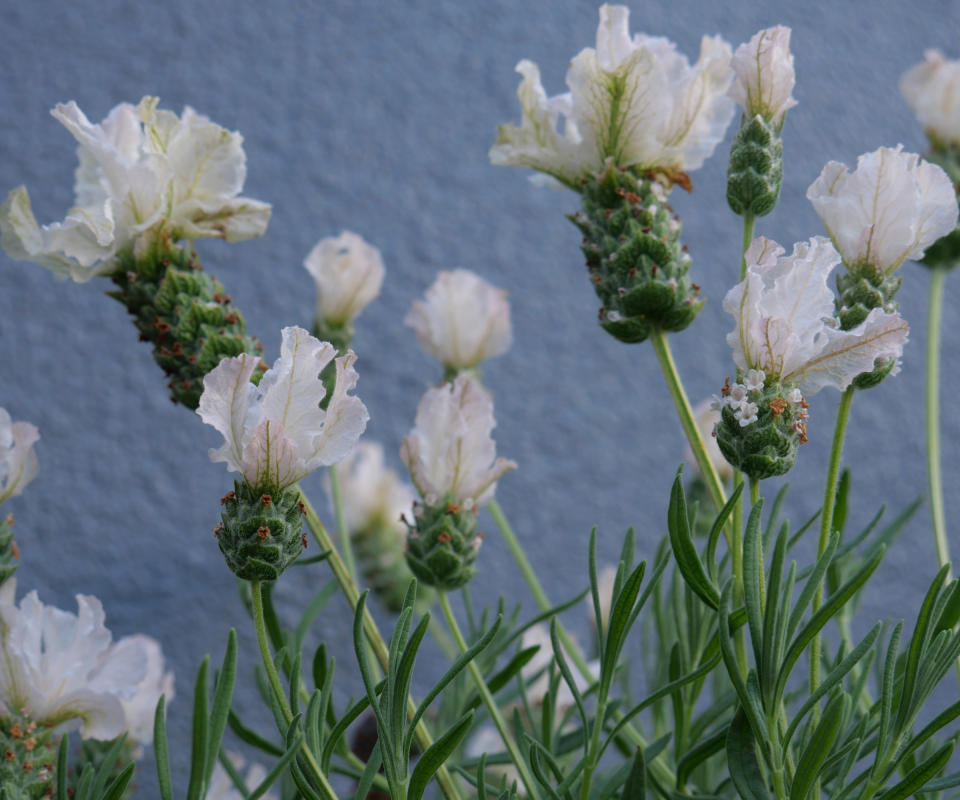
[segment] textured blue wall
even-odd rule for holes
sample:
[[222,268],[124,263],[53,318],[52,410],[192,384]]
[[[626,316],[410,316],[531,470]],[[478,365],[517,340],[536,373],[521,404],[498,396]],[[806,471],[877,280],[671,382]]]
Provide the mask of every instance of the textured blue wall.
[[[484,376],[496,395],[500,452],[521,465],[502,482],[499,497],[555,596],[585,584],[584,556],[589,528],[600,524],[602,556],[612,560],[625,527],[636,524],[646,555],[664,532],[666,494],[684,444],[650,347],[620,345],[595,325],[596,302],[583,273],[576,230],[562,218],[578,198],[530,186],[522,170],[493,168],[486,158],[498,123],[519,119],[514,64],[524,56],[540,63],[548,93],[561,91],[568,58],[593,42],[598,12],[592,3],[504,2],[189,2],[36,2],[7,4],[0,62],[0,191],[27,184],[40,222],[59,220],[72,201],[73,141],[47,112],[57,102],[73,99],[96,121],[116,103],[155,93],[168,108],[189,104],[244,136],[249,168],[245,194],[274,204],[274,215],[265,238],[238,245],[204,242],[198,247],[208,269],[222,280],[273,360],[282,325],[311,322],[314,290],[300,263],[317,238],[351,228],[381,247],[389,272],[381,298],[360,318],[357,337],[359,392],[373,415],[367,432],[395,454],[424,387],[438,375],[401,319],[439,269],[466,266],[511,292],[516,339],[512,353],[488,365]],[[10,502],[22,551],[21,592],[36,586],[45,601],[71,608],[76,591],[100,596],[115,636],[142,631],[159,638],[177,674],[179,696],[170,710],[174,755],[184,764],[192,675],[203,653],[219,658],[229,626],[241,629],[241,655],[252,664],[257,650],[233,583],[210,533],[231,477],[206,457],[218,435],[166,398],[162,376],[103,280],[77,286],[0,254],[0,406],[40,427],[40,475],[23,496]],[[803,193],[828,159],[853,163],[859,153],[899,142],[922,153],[926,141],[896,89],[898,77],[933,45],[955,57],[960,5],[938,1],[913,12],[904,3],[719,3],[673,0],[635,5],[631,28],[668,36],[694,57],[702,33],[720,33],[736,46],[759,28],[782,22],[792,27],[798,82],[784,137],[787,161],[782,203],[756,230],[787,245],[823,231]],[[926,273],[908,263],[900,301],[913,330],[900,377],[856,399],[845,461],[854,466],[855,522],[868,520],[883,497],[897,510],[924,491],[922,391]],[[722,199],[730,133],[715,157],[694,176],[695,192],[674,197],[708,304],[696,326],[672,341],[693,401],[715,392],[731,369],[720,302],[737,272],[741,227]],[[935,566],[925,509],[882,566],[860,621],[865,625],[882,615],[912,615]],[[829,389],[814,398],[808,444],[793,474],[789,511],[798,523],[819,506],[837,395]],[[959,289],[952,278],[945,312],[944,445],[948,515],[960,511],[956,357]],[[489,603],[504,586],[520,587],[519,577],[489,520],[473,595]],[[337,654],[346,691],[356,691],[345,606],[337,599],[316,628]],[[304,599],[328,574],[320,567],[284,578],[279,593],[283,605]],[[255,708],[247,672],[239,705]],[[155,796],[153,773],[139,778],[144,797]],[[319,476],[306,482],[322,502]]]

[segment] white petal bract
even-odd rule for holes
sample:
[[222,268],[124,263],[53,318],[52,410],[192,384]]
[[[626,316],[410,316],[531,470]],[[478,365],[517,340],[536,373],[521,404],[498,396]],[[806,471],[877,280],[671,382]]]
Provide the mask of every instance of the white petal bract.
[[401,455],[421,496],[440,499],[451,495],[455,503],[462,504],[469,500],[482,506],[492,499],[497,481],[507,472],[517,467],[516,463],[503,458],[496,458],[496,446],[491,433],[496,424],[493,413],[493,400],[488,392],[466,374],[460,374],[455,381],[428,390],[419,403],[414,428],[403,441]]
[[[320,341],[299,327],[283,328],[281,355],[255,387],[249,380],[259,360],[248,354],[223,359],[204,379],[204,389],[197,410],[204,422],[216,428],[224,437],[224,445],[209,452],[212,460],[226,462],[229,470],[241,472],[250,486],[256,489],[280,491],[320,466],[336,463],[348,454],[362,434],[369,416],[363,402],[348,393],[357,383],[353,351],[336,359],[336,349],[329,343]],[[336,384],[326,409],[319,407],[326,394],[319,373],[335,359]]]
[[423,349],[445,366],[460,369],[470,369],[489,359],[505,353],[513,343],[509,304],[506,291],[493,286],[469,270],[458,269],[451,271],[441,271],[426,293],[425,299],[414,302],[405,319],[405,324],[414,328],[418,341]]
[[909,328],[899,314],[874,309],[863,323],[850,331],[839,330],[833,317],[834,301],[826,280],[840,261],[840,255],[825,237],[814,237],[807,243],[797,243],[788,257],[776,242],[760,237],[755,239],[745,254],[747,270],[745,279],[726,294],[722,308],[737,319],[737,327],[726,337],[733,350],[735,363],[742,371],[763,370],[767,379],[795,385],[808,397],[828,385],[843,390],[858,374],[872,370],[877,359],[895,358],[900,356]]
[[[149,637],[128,637],[115,643],[104,623],[105,615],[100,601],[94,596],[77,595],[78,612],[74,614],[43,604],[35,591],[24,597],[18,607],[15,602],[16,580],[9,579],[0,590],[0,713],[27,712],[33,721],[66,730],[80,727],[82,737],[109,740],[129,728],[124,703],[136,703],[159,649],[153,652]],[[142,736],[143,719],[134,723]]]
[[13,422],[8,412],[0,407],[0,503],[13,496],[19,495],[27,485],[36,477],[38,470],[38,463],[33,446],[40,438],[36,426],[26,422]]
[[310,252],[304,262],[304,266],[314,279],[317,290],[317,317],[333,325],[342,325],[352,320],[371,302],[378,296],[385,274],[385,268],[379,250],[365,241],[361,236],[345,230],[338,236],[321,239]]
[[33,215],[25,188],[14,189],[0,208],[0,243],[11,257],[32,261],[79,282],[114,270],[117,255],[163,234],[175,239],[213,237],[236,241],[262,235],[270,215],[270,205],[240,196],[247,168],[240,134],[229,132],[187,107],[181,116],[157,109],[157,98],[145,97],[137,107],[125,102],[115,107],[101,123],[93,124],[73,101],[55,106],[51,114],[77,139],[79,164],[75,176],[75,205],[61,222],[39,227]]
[[489,158],[495,164],[529,166],[575,189],[580,180],[595,177],[610,160],[615,166],[681,172],[699,168],[722,139],[735,110],[727,92],[733,77],[730,46],[719,37],[703,37],[699,59],[693,66],[666,38],[629,34],[629,11],[625,6],[605,5],[601,7],[595,48],[586,48],[571,60],[566,80],[570,93],[548,97],[542,86],[538,67],[530,61],[521,61],[516,70],[524,76],[518,92],[523,113],[520,125],[501,125]]
[[957,198],[952,183],[940,167],[921,160],[918,155],[903,152],[900,145],[896,148],[884,148],[859,156],[856,170],[851,173],[845,165],[830,161],[807,191],[807,195],[848,267],[869,265],[887,273],[893,272],[907,259],[919,259],[933,242],[955,229],[958,218]]
[[925,52],[925,60],[908,70],[900,80],[900,90],[926,131],[941,145],[960,145],[960,61],[947,59],[939,50],[932,49]]
[[746,43],[739,46],[734,53],[731,64],[737,77],[729,92],[730,96],[743,107],[749,117],[760,116],[777,125],[782,124],[786,111],[798,104],[791,94],[795,83],[794,58],[789,49],[791,29],[781,25],[759,31]]

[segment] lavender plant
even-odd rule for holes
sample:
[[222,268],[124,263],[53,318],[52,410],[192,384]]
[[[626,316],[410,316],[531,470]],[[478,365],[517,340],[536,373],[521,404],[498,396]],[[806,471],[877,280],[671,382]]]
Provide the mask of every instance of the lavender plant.
[[[933,52],[904,78],[902,89],[931,137],[931,159],[886,146],[861,156],[855,171],[831,161],[806,192],[828,233],[785,249],[753,228],[777,204],[787,167],[781,137],[795,82],[789,28],[766,28],[734,51],[719,37],[704,37],[694,66],[665,38],[630,33],[626,7],[602,6],[596,44],[570,61],[567,93],[548,98],[535,63],[520,61],[522,123],[502,125],[489,157],[496,164],[532,167],[548,184],[580,194],[581,208],[568,216],[583,235],[582,249],[604,331],[627,345],[651,341],[688,442],[697,478],[687,484],[680,468],[662,508],[667,534],[654,552],[642,553],[628,530],[616,565],[598,564],[596,529],[584,551],[583,584],[551,600],[495,496],[496,484],[519,465],[497,454],[493,393],[483,385],[481,366],[512,346],[507,294],[466,269],[442,272],[405,320],[437,365],[400,452],[413,487],[386,468],[381,446],[361,439],[370,415],[360,397],[353,340],[357,316],[379,293],[386,272],[379,251],[349,230],[319,242],[303,263],[318,285],[314,328],[283,327],[281,352],[271,368],[222,285],[204,272],[194,241],[208,236],[237,242],[264,234],[271,207],[240,195],[246,173],[242,139],[188,108],[178,117],[151,98],[119,106],[95,125],[71,102],[53,111],[79,142],[75,206],[61,223],[38,226],[25,188],[14,189],[0,209],[0,241],[7,253],[81,282],[105,276],[167,377],[170,396],[224,436],[209,457],[238,475],[231,491],[209,505],[221,515],[214,534],[256,632],[259,666],[243,671],[233,630],[217,670],[202,660],[194,684],[189,775],[172,775],[166,720],[174,685],[157,641],[140,634],[113,641],[97,598],[77,595],[77,615],[45,606],[33,591],[17,602],[12,514],[0,526],[0,800],[48,797],[111,800],[129,796],[142,747],[153,745],[160,798],[174,800],[174,783],[186,783],[186,799],[480,798],[689,799],[865,800],[954,795],[960,772],[951,771],[960,701],[932,709],[931,693],[960,661],[960,581],[952,579],[942,507],[937,425],[940,296],[944,277],[956,262],[960,66]],[[856,499],[841,454],[853,397],[894,376],[909,332],[895,300],[907,259],[922,259],[932,269],[927,401],[930,499],[940,570],[908,622],[877,623],[858,639],[852,622],[862,591],[919,504],[854,531],[847,516]],[[730,153],[726,200],[743,222],[743,249],[730,258],[731,367],[710,407],[693,412],[668,345],[671,335],[691,335],[704,303],[669,195],[714,153],[735,113],[743,108]],[[808,426],[810,399],[827,386],[842,392],[821,509],[798,525],[782,517],[785,489],[766,497],[764,481],[797,467],[803,442],[824,432]],[[484,513],[506,541],[536,602],[534,612],[471,596],[471,579],[482,566]],[[340,703],[335,665],[325,643],[308,652],[306,638],[336,592],[353,610],[353,647],[363,695]],[[20,494],[37,472],[35,428],[0,411],[0,504]],[[282,623],[273,589],[289,569],[333,573],[288,626]],[[268,731],[246,724],[233,704],[234,686],[251,676],[276,725]],[[450,662],[434,684],[418,689],[417,656],[429,635]],[[298,482],[324,467],[336,541]],[[562,615],[587,602],[594,640],[585,647],[566,629]],[[819,527],[815,558],[798,564],[795,546]],[[392,631],[384,633],[369,611],[374,597],[391,616]],[[236,746],[260,751],[247,773]],[[629,642],[640,642],[643,664],[628,659]],[[465,612],[457,616],[449,597],[459,592]],[[70,755],[74,730],[83,744]]]

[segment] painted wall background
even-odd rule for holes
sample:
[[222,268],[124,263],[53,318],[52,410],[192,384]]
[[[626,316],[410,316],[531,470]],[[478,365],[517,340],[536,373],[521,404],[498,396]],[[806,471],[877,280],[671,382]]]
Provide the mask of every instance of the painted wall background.
[[[73,99],[96,121],[117,103],[157,94],[165,107],[192,106],[245,137],[248,195],[274,204],[268,235],[244,244],[199,243],[206,268],[220,277],[273,361],[283,324],[310,324],[314,289],[300,262],[318,238],[351,228],[381,248],[389,272],[381,297],[358,320],[359,393],[372,413],[367,435],[386,444],[393,463],[422,391],[439,375],[401,320],[440,269],[465,266],[511,292],[515,348],[484,371],[496,396],[499,451],[521,465],[501,483],[499,498],[555,597],[584,586],[587,533],[597,523],[604,560],[613,560],[626,526],[635,525],[647,556],[665,530],[666,497],[684,442],[650,347],[621,345],[595,326],[596,301],[583,273],[578,233],[562,216],[577,207],[576,196],[533,187],[522,170],[493,168],[486,157],[498,123],[519,119],[514,64],[523,57],[539,62],[548,93],[561,92],[568,59],[595,40],[596,6],[582,2],[201,2],[57,2],[7,3],[0,63],[0,191],[27,184],[40,223],[61,219],[72,200],[74,141],[47,113],[54,103]],[[78,286],[0,254],[0,405],[40,428],[40,475],[24,494],[4,506],[15,513],[21,550],[20,593],[36,587],[44,601],[73,609],[75,592],[100,596],[115,637],[143,631],[159,639],[177,678],[178,696],[169,710],[173,756],[185,768],[192,676],[204,653],[220,658],[230,625],[241,630],[241,656],[252,666],[257,652],[252,631],[210,531],[231,478],[205,452],[220,441],[214,431],[166,398],[162,377],[119,304],[104,296],[106,280]],[[720,33],[735,46],[763,26],[791,25],[798,81],[784,136],[787,163],[781,204],[756,230],[787,245],[823,231],[804,192],[828,159],[853,164],[859,153],[902,142],[907,150],[925,151],[924,136],[895,88],[900,75],[934,46],[955,58],[960,5],[933,1],[914,11],[899,3],[671,3],[633,3],[632,29],[668,36],[695,59],[701,34]],[[922,401],[927,273],[907,263],[900,304],[913,329],[900,376],[856,399],[844,462],[854,467],[855,523],[866,523],[883,499],[896,511],[925,491]],[[716,392],[732,369],[720,301],[736,277],[741,233],[722,195],[731,133],[694,179],[694,194],[673,196],[708,304],[695,326],[672,341],[693,402]],[[935,567],[925,508],[888,556],[861,611],[863,629],[880,616],[912,616]],[[797,525],[819,506],[837,395],[828,389],[814,399],[808,444],[790,478],[788,512]],[[948,516],[960,512],[957,395],[958,277],[949,281],[944,326],[943,434]],[[506,551],[485,517],[486,540],[473,590],[477,602],[493,603],[499,591],[533,606]],[[337,598],[316,626],[337,656],[344,694],[357,691],[345,604]],[[287,608],[309,596],[329,575],[323,566],[285,576],[278,597]],[[247,671],[237,701],[248,717],[262,720]],[[138,780],[144,798],[157,795],[151,764]],[[321,477],[305,483],[323,507]]]

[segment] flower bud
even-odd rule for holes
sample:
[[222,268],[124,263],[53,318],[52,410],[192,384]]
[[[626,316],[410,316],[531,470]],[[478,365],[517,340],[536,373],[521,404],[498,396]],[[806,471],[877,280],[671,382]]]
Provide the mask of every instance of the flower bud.
[[666,201],[666,191],[661,183],[608,167],[599,180],[586,183],[583,192],[583,210],[569,218],[583,233],[582,249],[594,288],[601,301],[600,326],[616,338],[628,343],[643,342],[653,329],[678,332],[691,324],[703,306],[698,287],[686,278],[691,260],[679,242],[681,225]]
[[354,233],[345,230],[339,236],[324,238],[317,243],[304,261],[304,266],[314,279],[317,290],[316,331],[317,338],[332,342],[341,353],[348,349],[352,335],[352,322],[363,309],[378,296],[384,278],[385,270],[379,250]]
[[39,434],[35,426],[26,422],[13,422],[8,412],[0,407],[0,504],[12,496],[19,495],[30,481],[34,479],[38,471],[38,463],[32,445],[39,440]]
[[439,272],[436,280],[428,289],[424,300],[415,301],[403,322],[414,329],[420,346],[449,370],[457,371],[475,368],[482,362],[505,353],[512,345],[512,330],[507,292],[491,285],[470,270],[459,269]]
[[727,199],[731,209],[739,215],[751,214],[756,217],[767,215],[776,206],[781,189],[783,173],[783,150],[782,141],[773,124],[758,115],[750,119],[746,118],[733,140],[727,176]]
[[221,521],[213,531],[230,570],[243,580],[270,581],[278,579],[283,572],[300,554],[304,546],[300,495],[298,489],[288,489],[275,494],[260,493],[242,481],[235,481],[234,490],[224,497]]
[[415,504],[413,523],[408,525],[406,560],[415,577],[421,582],[440,591],[450,591],[461,587],[469,581],[476,571],[473,567],[482,539],[477,529],[477,518],[476,507],[460,507],[449,495],[433,505]]
[[900,91],[921,123],[936,149],[960,146],[960,61],[946,59],[940,50],[931,49],[925,52],[925,61],[914,66],[903,75],[900,82]]
[[759,31],[750,40],[737,48],[731,60],[731,66],[737,76],[728,94],[743,107],[748,118],[760,117],[774,126],[778,135],[782,125],[786,111],[798,104],[791,94],[795,84],[794,59],[789,49],[791,29],[782,25]]
[[921,160],[916,154],[905,153],[899,145],[896,149],[883,147],[859,157],[856,170],[851,173],[844,164],[830,161],[808,189],[807,195],[824,224],[848,271],[857,276],[862,275],[883,294],[883,303],[872,307],[877,308],[892,302],[896,284],[883,285],[880,275],[889,276],[907,259],[919,259],[930,245],[956,228],[958,217],[956,193],[950,179],[940,167]]

